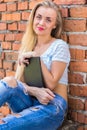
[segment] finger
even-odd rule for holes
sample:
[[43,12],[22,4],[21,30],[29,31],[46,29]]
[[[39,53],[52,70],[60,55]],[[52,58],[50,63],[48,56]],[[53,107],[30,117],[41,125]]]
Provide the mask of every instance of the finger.
[[55,95],[50,89],[46,89],[47,92],[50,96],[55,97]]

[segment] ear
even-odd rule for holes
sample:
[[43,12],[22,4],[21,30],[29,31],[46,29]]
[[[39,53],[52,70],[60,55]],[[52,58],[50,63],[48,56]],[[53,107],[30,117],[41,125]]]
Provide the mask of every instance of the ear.
[[56,24],[53,28],[54,30],[56,28]]

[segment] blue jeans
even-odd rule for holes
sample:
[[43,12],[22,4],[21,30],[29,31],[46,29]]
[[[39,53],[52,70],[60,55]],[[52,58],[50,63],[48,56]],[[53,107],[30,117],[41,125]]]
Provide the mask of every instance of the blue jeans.
[[55,94],[55,98],[51,101],[50,102],[48,105],[44,105],[40,103],[37,99],[29,95],[24,92],[24,88],[22,83],[18,81],[17,86],[14,88],[9,87],[7,83],[1,80],[0,83],[0,106],[1,106],[6,102],[7,102],[9,106],[12,111],[19,114],[20,116],[17,117],[17,116],[10,114],[6,117],[2,119],[5,122],[2,124],[0,124],[0,130],[55,130],[60,127],[64,119],[65,114],[67,109],[67,103],[62,97],[57,94]]

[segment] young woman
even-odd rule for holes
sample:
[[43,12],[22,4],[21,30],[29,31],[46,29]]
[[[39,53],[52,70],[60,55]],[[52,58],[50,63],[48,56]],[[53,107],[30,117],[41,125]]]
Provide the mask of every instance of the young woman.
[[[1,106],[6,102],[7,102],[9,106],[14,113],[2,119],[1,118],[0,130],[25,130],[55,130],[60,127],[64,119],[65,114],[67,109],[67,96],[68,74],[68,67],[70,60],[70,55],[68,46],[66,42],[60,39],[60,37],[62,30],[62,19],[60,10],[58,6],[51,1],[46,0],[40,3],[38,3],[32,11],[28,22],[26,31],[22,40],[22,44],[18,60],[18,65],[15,77],[7,77],[1,80],[0,83],[0,106]],[[29,64],[26,58],[35,57],[39,55],[41,62],[41,66],[45,84],[47,88],[39,88],[35,86],[32,87],[27,85],[23,80],[24,64],[25,63]]]

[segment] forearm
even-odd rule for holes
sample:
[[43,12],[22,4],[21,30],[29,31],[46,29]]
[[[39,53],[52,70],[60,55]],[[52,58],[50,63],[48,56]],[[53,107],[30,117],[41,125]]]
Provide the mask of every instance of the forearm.
[[36,97],[37,94],[39,90],[38,89],[40,88],[28,86],[25,82],[24,85],[26,93],[28,93],[28,94]]
[[56,85],[56,81],[55,78],[52,74],[47,68],[43,62],[44,61],[41,61],[41,65],[44,79],[45,81],[46,87],[50,89],[51,90],[53,90],[57,84]]

